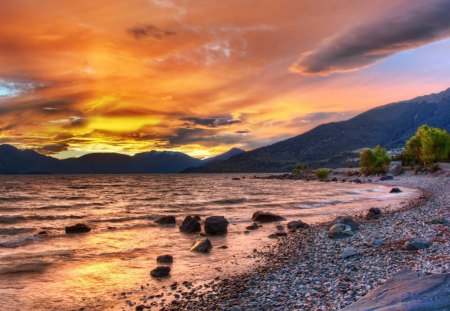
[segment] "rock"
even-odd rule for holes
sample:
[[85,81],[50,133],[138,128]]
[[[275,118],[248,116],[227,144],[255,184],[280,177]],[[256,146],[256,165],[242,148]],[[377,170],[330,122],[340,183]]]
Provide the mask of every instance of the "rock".
[[198,221],[200,222],[201,221],[201,217],[198,215],[194,215],[193,218]]
[[393,180],[391,179],[395,178],[391,175],[386,175],[381,177],[378,179],[381,181]]
[[210,216],[205,219],[204,228],[206,233],[210,235],[218,235],[227,233],[227,227],[229,223],[228,223],[227,219],[223,216]]
[[202,238],[204,239],[197,240],[191,248],[190,250],[193,251],[198,252],[205,253],[209,252],[212,248],[212,245],[209,239],[207,238]]
[[41,231],[36,234],[38,235],[46,235],[49,233],[46,231]]
[[158,263],[163,263],[168,264],[173,263],[173,256],[171,255],[162,255],[158,256],[156,260],[157,260]]
[[340,223],[338,223],[331,226],[328,233],[328,237],[334,239],[340,239],[348,237],[353,235],[353,232],[350,226]]
[[267,237],[271,239],[276,239],[277,238],[276,234],[271,234]]
[[376,288],[354,303],[341,310],[346,311],[369,310],[450,310],[450,297],[449,293],[450,285],[450,273],[428,275],[409,270],[403,270],[389,279],[382,285]]
[[392,188],[390,192],[391,193],[401,193],[402,191],[398,188]]
[[280,230],[280,231],[275,232],[275,234],[278,238],[279,237],[287,236],[287,233],[283,231]]
[[162,216],[155,220],[155,224],[156,223],[163,225],[175,225],[176,223],[176,218],[173,216]]
[[258,211],[254,213],[252,217],[252,220],[262,222],[272,222],[285,220],[286,219],[276,214],[270,212],[266,212]]
[[247,226],[246,229],[249,230],[255,230],[259,228],[258,224],[254,222],[253,221],[252,225]]
[[338,181],[337,177],[333,177],[331,180],[331,181],[336,182]]
[[403,173],[402,161],[394,161],[389,164],[388,172],[394,176],[397,176]]
[[65,227],[65,233],[68,234],[85,233],[89,232],[92,230],[87,225],[83,224],[75,224],[77,225]]
[[357,255],[357,251],[356,248],[352,247],[347,247],[347,249],[346,247],[342,253],[341,253],[340,257],[343,259],[345,259],[349,257]]
[[201,230],[201,226],[198,220],[191,216],[186,216],[179,228],[180,231],[190,233],[200,232]]
[[449,225],[450,223],[450,221],[448,219],[444,218],[435,218],[437,219],[432,219],[432,220],[428,222],[431,224],[436,224]]
[[420,238],[413,238],[415,239],[411,239],[405,242],[401,248],[402,250],[406,250],[411,251],[424,249],[429,247],[433,244],[429,242]]
[[365,217],[368,220],[376,219],[380,217],[381,215],[381,210],[378,208],[370,208],[368,212]]
[[292,221],[287,224],[287,228],[290,230],[304,229],[309,228],[309,225],[299,220],[295,221]]
[[239,180],[241,179],[237,177],[233,177],[232,180]]
[[158,266],[157,268],[153,269],[150,273],[152,277],[157,278],[163,278],[169,276],[171,269],[170,267],[166,266]]
[[221,249],[228,249],[228,246],[224,245],[217,248]]
[[143,305],[139,305],[135,307],[135,311],[144,311],[145,306]]
[[372,241],[372,245],[376,246],[380,246],[384,244],[384,242],[381,238],[377,237],[375,237]]
[[353,220],[353,218],[349,216],[339,216],[334,219],[331,224],[332,225],[340,223],[343,224],[350,226],[350,227],[352,231],[356,231],[359,230],[359,224]]

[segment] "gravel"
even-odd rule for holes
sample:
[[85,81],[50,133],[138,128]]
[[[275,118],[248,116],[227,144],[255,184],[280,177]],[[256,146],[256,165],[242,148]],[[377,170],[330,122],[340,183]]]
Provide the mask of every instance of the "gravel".
[[[361,298],[372,289],[380,285],[397,272],[406,268],[426,273],[448,273],[450,269],[450,228],[447,221],[450,217],[450,178],[443,176],[435,178],[431,175],[411,176],[402,175],[390,180],[377,182],[401,188],[406,186],[423,190],[423,196],[410,202],[406,202],[400,210],[392,211],[388,208],[381,210],[381,217],[367,221],[363,215],[355,215],[354,219],[360,224],[360,228],[353,236],[336,241],[327,237],[329,224],[314,225],[296,232],[292,232],[286,237],[280,237],[277,244],[265,251],[254,251],[260,258],[260,264],[254,267],[247,273],[215,279],[197,286],[177,288],[175,299],[172,292],[162,294],[172,298],[158,303],[154,302],[145,306],[165,310],[338,310]],[[409,251],[401,249],[405,242],[417,238],[432,244],[423,250]],[[340,255],[349,250],[357,254],[344,258]]]

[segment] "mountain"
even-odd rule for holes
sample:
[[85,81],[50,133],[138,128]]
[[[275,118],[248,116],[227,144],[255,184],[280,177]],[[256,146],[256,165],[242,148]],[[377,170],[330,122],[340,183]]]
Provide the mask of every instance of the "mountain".
[[9,145],[0,145],[0,174],[21,174],[42,173],[77,174],[98,174],[102,173],[106,174],[133,173],[176,173],[191,167],[195,167],[216,161],[226,160],[231,156],[244,151],[234,148],[221,155],[203,160],[191,157],[181,152],[163,151],[154,151],[139,153],[132,156],[115,153],[92,153],[76,158],[70,158],[61,160],[48,156],[43,155],[31,150],[21,150]]
[[237,148],[233,148],[220,155],[204,159],[201,163],[202,164],[193,166],[179,172],[187,173],[191,173],[202,172],[205,167],[214,163],[219,163],[223,161],[227,160],[234,156],[245,152],[244,150]]
[[419,126],[425,124],[434,127],[443,128],[450,132],[450,88],[440,93],[419,97],[409,100],[390,104],[372,109],[346,121],[323,124],[305,133],[283,141],[234,156],[225,161],[211,163],[193,171],[200,172],[277,172],[290,171],[296,164],[305,163],[315,167],[322,166],[334,167],[345,165],[346,155],[357,149],[365,147],[373,147],[380,145],[388,149],[403,147],[406,140],[413,135]]

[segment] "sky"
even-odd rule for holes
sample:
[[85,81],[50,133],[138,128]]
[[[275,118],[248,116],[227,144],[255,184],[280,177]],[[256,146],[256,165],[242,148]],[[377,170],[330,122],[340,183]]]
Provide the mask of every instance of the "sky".
[[131,154],[152,150],[180,151],[199,158],[216,155],[234,147],[250,150],[300,134],[322,123],[345,120],[376,106],[445,90],[450,86],[450,1],[446,0],[334,0],[228,0],[224,1],[194,0],[0,0],[0,142],[62,158],[77,156],[92,152],[117,152]]

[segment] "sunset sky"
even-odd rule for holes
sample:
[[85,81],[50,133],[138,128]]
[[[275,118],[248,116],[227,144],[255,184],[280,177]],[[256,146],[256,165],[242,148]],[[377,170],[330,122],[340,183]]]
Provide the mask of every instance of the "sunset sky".
[[299,134],[321,123],[346,119],[375,106],[444,90],[450,86],[450,0],[335,0],[229,0],[223,1],[195,0],[0,0],[0,142],[62,158],[93,152],[118,152],[130,154],[152,150],[176,150],[198,157],[215,155],[235,146],[248,150]]

